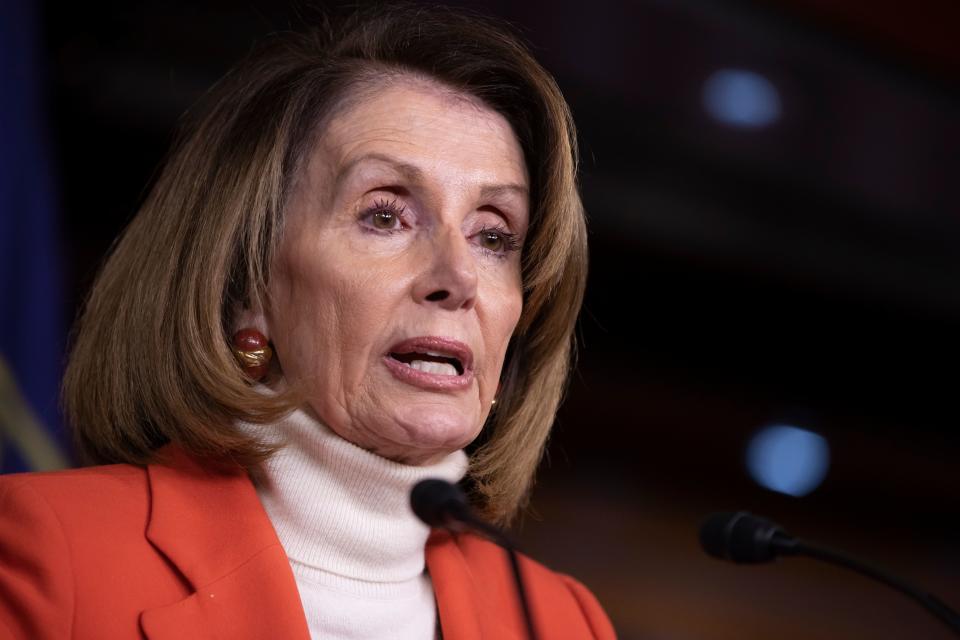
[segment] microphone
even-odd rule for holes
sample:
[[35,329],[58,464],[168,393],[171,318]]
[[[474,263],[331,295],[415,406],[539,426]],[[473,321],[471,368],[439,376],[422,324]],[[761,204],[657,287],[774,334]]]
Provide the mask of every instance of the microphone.
[[708,555],[740,564],[755,564],[773,561],[779,556],[804,555],[852,570],[883,583],[913,599],[948,626],[953,632],[960,636],[960,615],[935,596],[921,590],[890,574],[838,551],[807,542],[791,536],[780,526],[764,518],[743,511],[734,513],[714,513],[703,521],[699,533],[701,546]]
[[410,496],[411,506],[416,516],[428,526],[436,528],[449,528],[459,522],[472,522],[472,514],[465,496],[461,490],[454,484],[438,479],[425,479],[414,486]]
[[700,541],[703,548],[709,555],[737,563],[760,563],[772,561],[778,555],[788,555],[792,553],[794,540],[779,526],[767,520],[745,512],[735,513],[716,513],[709,516],[703,523],[700,530]]
[[471,529],[483,534],[507,552],[530,640],[538,640],[534,625],[525,586],[518,562],[516,546],[504,532],[476,516],[473,512],[464,494],[458,486],[441,479],[425,479],[416,484],[410,493],[410,504],[415,515],[430,527],[454,530]]

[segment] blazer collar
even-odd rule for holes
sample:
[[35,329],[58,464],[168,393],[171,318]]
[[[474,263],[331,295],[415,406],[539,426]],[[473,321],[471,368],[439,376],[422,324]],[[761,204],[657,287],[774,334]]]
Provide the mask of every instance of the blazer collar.
[[239,467],[219,472],[208,470],[178,448],[167,447],[162,451],[164,463],[149,465],[147,469],[151,500],[146,537],[170,561],[189,583],[193,593],[182,601],[144,611],[140,618],[142,630],[150,640],[195,640],[218,638],[248,639],[274,637],[309,640],[309,633],[295,581],[285,553],[263,508],[247,473]]
[[[177,448],[167,447],[162,451],[164,463],[147,466],[151,503],[146,538],[165,555],[190,585],[192,594],[180,601],[141,612],[141,628],[148,640],[208,640],[212,639],[251,640],[273,637],[294,640],[311,639],[297,588],[288,560],[247,473],[238,466],[221,473],[209,470]],[[510,601],[512,585],[492,584],[476,573],[452,534],[434,530],[426,546],[426,561],[435,591],[443,637],[458,640],[520,640],[522,636],[502,619],[504,611],[517,604]]]
[[[482,557],[474,556],[471,560],[461,547],[462,535],[442,530],[433,530],[426,545],[426,560],[435,592],[443,638],[458,640],[522,640],[526,639],[517,597],[509,568],[507,555],[492,544],[488,545],[489,552]],[[487,566],[476,566],[479,561]]]

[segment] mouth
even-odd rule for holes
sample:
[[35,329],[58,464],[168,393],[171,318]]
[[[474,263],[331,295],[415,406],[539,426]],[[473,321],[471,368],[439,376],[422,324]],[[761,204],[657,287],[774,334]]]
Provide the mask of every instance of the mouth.
[[405,340],[391,347],[384,360],[391,372],[402,381],[421,387],[432,389],[457,389],[467,386],[472,380],[472,353],[468,346],[456,340],[431,336],[424,336]]
[[439,375],[462,375],[464,371],[461,361],[454,357],[446,357],[439,353],[427,351],[426,352],[390,353],[390,357],[419,371]]

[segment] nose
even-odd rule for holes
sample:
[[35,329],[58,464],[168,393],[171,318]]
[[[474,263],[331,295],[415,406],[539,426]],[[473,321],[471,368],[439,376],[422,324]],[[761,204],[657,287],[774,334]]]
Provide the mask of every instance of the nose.
[[476,261],[468,240],[459,229],[445,227],[438,230],[424,248],[429,255],[425,257],[426,267],[416,281],[413,293],[418,303],[434,304],[446,310],[471,309],[475,303],[477,294],[478,276]]

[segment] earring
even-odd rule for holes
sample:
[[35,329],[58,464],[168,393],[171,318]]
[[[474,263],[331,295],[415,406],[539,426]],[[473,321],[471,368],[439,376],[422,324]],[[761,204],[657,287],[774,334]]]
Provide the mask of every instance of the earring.
[[247,328],[241,330],[234,334],[232,338],[233,352],[239,364],[251,379],[258,381],[266,375],[273,352],[265,336],[256,329]]

